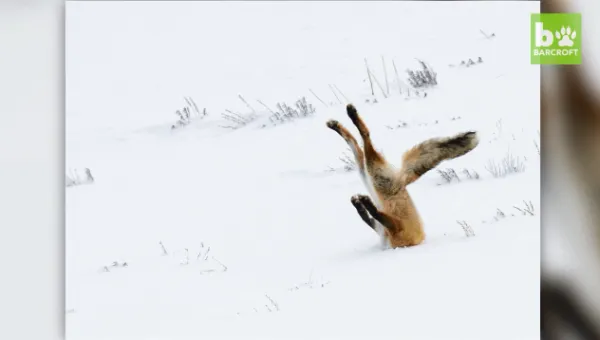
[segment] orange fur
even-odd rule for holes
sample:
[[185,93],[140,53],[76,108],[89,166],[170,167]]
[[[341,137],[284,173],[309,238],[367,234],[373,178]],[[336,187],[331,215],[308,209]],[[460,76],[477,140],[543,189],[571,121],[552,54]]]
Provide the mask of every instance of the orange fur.
[[354,154],[361,178],[372,196],[362,195],[356,195],[351,198],[351,202],[364,222],[379,234],[386,245],[392,248],[419,245],[425,238],[425,234],[420,216],[406,188],[410,184],[443,161],[461,156],[469,152],[478,145],[478,140],[475,132],[467,132],[450,137],[429,139],[413,147],[403,155],[403,166],[399,171],[395,170],[374,147],[370,137],[370,132],[353,105],[349,104],[346,109],[349,117],[357,128],[363,141],[363,149],[361,149],[356,140],[345,127],[335,120],[328,121],[327,126],[338,133],[349,145]]

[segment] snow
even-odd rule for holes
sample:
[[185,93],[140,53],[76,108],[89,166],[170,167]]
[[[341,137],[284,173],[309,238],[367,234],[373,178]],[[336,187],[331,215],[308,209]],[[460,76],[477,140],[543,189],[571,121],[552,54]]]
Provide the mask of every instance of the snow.
[[[67,169],[90,168],[95,182],[66,189],[66,330],[68,339],[528,339],[539,338],[540,186],[539,152],[539,66],[529,65],[529,13],[540,11],[538,2],[419,3],[415,2],[349,3],[129,2],[71,2],[67,4]],[[370,129],[374,145],[398,168],[403,151],[426,139],[476,129],[481,144],[467,155],[441,164],[438,169],[455,169],[461,180],[446,184],[435,168],[408,188],[423,220],[427,237],[422,246],[382,251],[377,234],[363,223],[350,202],[351,195],[368,193],[356,172],[343,172],[342,153],[352,155],[343,139],[324,125],[330,119],[338,119],[358,138],[358,133],[328,85],[334,83],[354,104]],[[406,96],[405,68],[416,68],[415,58],[425,59],[438,73],[439,85],[427,91],[427,97]],[[269,113],[257,100],[274,109],[277,102],[292,103],[303,96],[317,109],[315,115],[274,126],[267,125]],[[174,131],[175,111],[185,106],[183,96],[190,96],[210,114]],[[259,119],[237,130],[222,128],[229,123],[220,116],[226,109],[246,114],[250,111],[237,95],[242,95],[258,113]],[[509,153],[523,161],[526,171],[495,178],[485,168],[491,160],[498,163]],[[378,103],[373,103],[364,58],[385,90],[383,55],[391,90],[387,100],[375,86]],[[481,56],[484,62],[467,68],[448,66]],[[476,235],[468,238],[457,221],[467,221]],[[405,83],[397,84],[391,60],[395,62]],[[520,213],[528,202],[534,206],[534,215]],[[479,179],[468,179],[463,169],[479,174]],[[478,30],[497,33],[488,40]],[[329,104],[324,106],[309,89]]]

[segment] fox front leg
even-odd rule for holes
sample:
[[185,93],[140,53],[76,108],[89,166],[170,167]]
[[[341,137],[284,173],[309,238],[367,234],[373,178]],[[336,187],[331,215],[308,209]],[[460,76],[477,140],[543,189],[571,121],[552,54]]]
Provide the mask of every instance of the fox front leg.
[[374,230],[375,230],[375,221],[369,214],[365,207],[360,200],[360,196],[358,195],[354,195],[356,196],[352,196],[351,201],[352,205],[354,206],[362,220],[370,227]]

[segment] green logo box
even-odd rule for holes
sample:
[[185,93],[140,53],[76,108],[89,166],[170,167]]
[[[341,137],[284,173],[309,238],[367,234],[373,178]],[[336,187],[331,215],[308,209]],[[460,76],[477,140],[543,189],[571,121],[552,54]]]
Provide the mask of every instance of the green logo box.
[[581,64],[581,13],[533,13],[531,16],[531,63],[536,64],[559,65],[577,65]]

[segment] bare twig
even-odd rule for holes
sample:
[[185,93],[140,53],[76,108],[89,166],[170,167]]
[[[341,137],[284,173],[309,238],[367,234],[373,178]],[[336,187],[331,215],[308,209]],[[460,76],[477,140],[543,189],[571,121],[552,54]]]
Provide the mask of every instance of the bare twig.
[[197,114],[200,114],[200,111],[198,107],[193,99],[194,98],[188,97],[184,97],[184,99],[188,105],[189,107],[193,107],[193,108]]
[[347,103],[351,102],[350,101],[344,94],[337,86],[338,85],[333,84],[335,85],[333,85],[336,90],[344,97]]
[[512,206],[517,210],[520,211],[523,215],[527,215],[528,214],[532,216],[534,216],[534,207],[531,201],[527,202],[528,201],[523,201],[525,205],[525,208],[520,208],[516,206]]
[[243,95],[238,95],[238,96],[242,102],[246,104],[247,107],[251,110],[253,114],[256,114],[256,112],[252,106],[250,106],[250,104],[241,96]]
[[457,174],[454,170],[455,169],[450,168],[452,169],[448,169],[448,171],[453,178],[457,178],[455,179],[460,182],[460,179]]
[[477,172],[473,170],[469,171],[468,169],[463,169],[463,171],[469,179],[479,179],[479,176]]
[[445,181],[449,183],[450,182],[452,181],[452,177],[450,176],[448,172],[440,169],[438,169],[436,170]]
[[366,57],[365,59],[364,59],[367,72],[370,85],[372,93],[373,97],[374,95],[374,91],[372,79],[371,74],[367,61]]
[[344,153],[342,157],[338,158],[344,163],[344,170],[348,172],[356,170],[357,166],[355,160],[346,153]]
[[332,92],[336,98],[338,100],[339,104],[343,104],[335,92],[331,84],[329,84],[329,87]]
[[383,69],[385,82],[386,84],[386,90],[388,97],[390,93],[389,86],[388,77],[385,62],[385,58],[384,60],[383,54],[381,57]]
[[[460,178],[454,169],[450,168],[445,170],[438,169],[436,170],[444,180],[448,183],[452,182],[454,178],[456,181],[460,182]],[[467,169],[463,170],[466,171],[469,177],[470,175]]]
[[201,119],[208,115],[205,107],[201,113],[195,102],[191,97],[183,97],[187,105],[181,109],[176,111],[175,113],[178,117],[178,121],[173,125],[172,124],[171,129],[175,129],[184,127],[190,124],[193,120],[197,118]]
[[208,253],[209,253],[211,249],[210,246],[207,248],[206,253],[203,253],[203,251],[205,247],[203,241],[201,244],[201,248],[196,258],[197,261],[201,259],[201,257],[205,257],[201,260],[206,261],[208,257]]
[[372,77],[375,82],[382,93],[382,95],[385,97],[383,98],[387,98],[387,96],[382,86],[375,75],[373,74],[372,73]]
[[321,103],[327,107],[329,106],[322,100],[322,99],[318,97],[312,89],[309,89],[309,90]]
[[188,248],[185,248],[185,261],[180,264],[184,265],[188,265],[189,263],[189,252]]
[[256,100],[269,111],[270,111],[271,114],[275,114],[276,113],[260,100]]
[[254,121],[258,118],[258,115],[253,113],[245,115],[240,114],[236,112],[229,110],[224,110],[228,113],[222,113],[221,116],[225,119],[235,124],[236,125],[230,126],[220,126],[226,128],[237,129],[242,127]]
[[226,272],[228,269],[228,267],[226,266],[215,258],[216,257],[211,257],[212,259],[223,267],[223,270],[221,271]]
[[159,242],[159,243],[161,247],[163,252],[163,256],[169,255],[168,254],[168,253],[163,243],[161,242],[163,241]]
[[489,172],[496,178],[505,176],[509,174],[523,172],[525,169],[525,163],[523,163],[519,157],[515,157],[509,152],[501,161],[499,164],[491,160],[488,163],[485,168]]
[[456,222],[460,225],[464,232],[467,237],[471,237],[476,235],[475,234],[473,230],[469,224],[465,221],[458,221]]
[[399,76],[394,60],[392,60],[392,62],[395,74],[397,85],[398,83],[399,94],[402,94],[402,89],[401,82]]
[[271,304],[275,307],[276,311],[280,311],[279,306],[271,297],[266,294],[265,293],[265,297],[271,302]]

